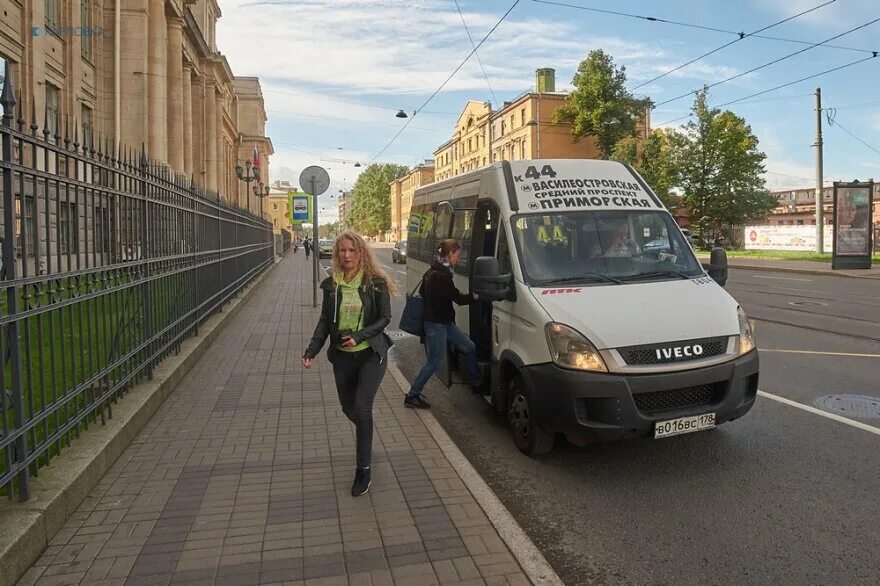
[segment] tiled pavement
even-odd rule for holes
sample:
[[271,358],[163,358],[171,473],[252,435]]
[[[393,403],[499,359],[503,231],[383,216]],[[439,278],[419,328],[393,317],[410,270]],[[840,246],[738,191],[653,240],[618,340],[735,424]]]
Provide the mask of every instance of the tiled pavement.
[[390,375],[386,375],[375,404],[373,483],[369,493],[354,500],[349,493],[354,471],[354,431],[339,409],[331,370],[324,354],[310,371],[301,367],[299,356],[316,322],[303,255],[289,254],[249,298],[230,324],[51,542],[44,554],[22,579],[21,584],[155,585],[176,584],[529,584],[527,577],[416,414],[402,407],[402,391]]

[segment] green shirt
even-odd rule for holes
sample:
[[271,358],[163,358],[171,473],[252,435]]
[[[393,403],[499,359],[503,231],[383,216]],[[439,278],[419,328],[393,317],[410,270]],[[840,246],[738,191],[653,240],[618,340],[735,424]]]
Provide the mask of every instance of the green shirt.
[[[350,282],[345,282],[343,274],[334,274],[334,281],[338,287],[341,300],[339,308],[338,327],[339,331],[348,330],[354,333],[363,329],[363,305],[358,290],[362,282],[363,275],[360,271]],[[369,341],[364,341],[351,348],[344,348],[339,344],[338,349],[342,351],[353,352],[364,350],[370,347]]]

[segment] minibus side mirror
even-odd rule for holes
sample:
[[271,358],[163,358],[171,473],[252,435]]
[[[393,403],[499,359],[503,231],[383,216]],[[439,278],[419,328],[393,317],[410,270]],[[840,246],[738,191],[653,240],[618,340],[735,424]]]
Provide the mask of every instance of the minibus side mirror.
[[508,298],[511,290],[511,274],[501,275],[498,258],[485,256],[476,258],[474,262],[474,271],[471,280],[471,293],[476,296],[493,301],[500,301]]
[[703,268],[708,272],[709,276],[721,286],[725,286],[728,278],[728,262],[726,250],[721,247],[715,247],[711,250],[709,263],[702,263]]

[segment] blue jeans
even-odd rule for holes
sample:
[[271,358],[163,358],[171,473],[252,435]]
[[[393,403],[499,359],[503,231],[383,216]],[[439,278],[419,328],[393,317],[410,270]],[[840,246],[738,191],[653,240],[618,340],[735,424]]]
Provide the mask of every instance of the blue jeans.
[[475,343],[454,323],[444,324],[425,321],[424,326],[426,341],[425,341],[428,357],[427,361],[413,382],[407,397],[412,398],[420,396],[426,383],[436,372],[445,355],[447,344],[452,344],[460,356],[472,385],[476,387],[482,385],[482,378],[477,364]]

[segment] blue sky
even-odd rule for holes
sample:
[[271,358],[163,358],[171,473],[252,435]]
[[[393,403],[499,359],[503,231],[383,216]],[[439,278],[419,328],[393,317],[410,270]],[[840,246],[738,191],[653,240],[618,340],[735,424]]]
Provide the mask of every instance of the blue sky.
[[[336,216],[329,195],[351,187],[362,169],[353,165],[373,160],[407,121],[394,117],[399,107],[412,115],[473,49],[453,0],[222,0],[223,15],[218,24],[218,43],[236,75],[260,76],[268,113],[267,132],[277,149],[269,164],[272,178],[296,181],[303,167],[316,163],[328,168],[333,184],[322,200],[328,217]],[[567,89],[578,64],[593,48],[602,48],[626,68],[631,89],[733,39],[733,35],[522,0],[478,51],[489,82],[473,56],[377,160],[412,165],[432,156],[434,149],[449,138],[456,119],[467,99],[490,100],[497,104],[534,87],[534,70],[543,66],[557,69],[557,89]],[[880,155],[844,132],[844,128],[873,147],[880,148],[880,57],[727,107],[749,122],[767,156],[767,185],[772,188],[813,186],[815,116],[813,91],[821,86],[824,108],[837,108],[834,126],[824,122],[826,180],[880,177]],[[629,13],[748,33],[822,4],[828,0],[684,0],[669,2],[638,0],[552,0],[561,3]],[[817,47],[769,67],[712,88],[709,103],[720,104],[870,56],[850,49],[880,50],[879,22],[828,43],[846,48]],[[657,104],[807,47],[803,44],[747,37],[704,59],[636,90]],[[880,17],[879,0],[839,0],[761,34],[816,43]],[[513,0],[458,0],[470,33],[478,43],[512,5]],[[691,96],[658,106],[651,115],[653,127],[688,114]]]

